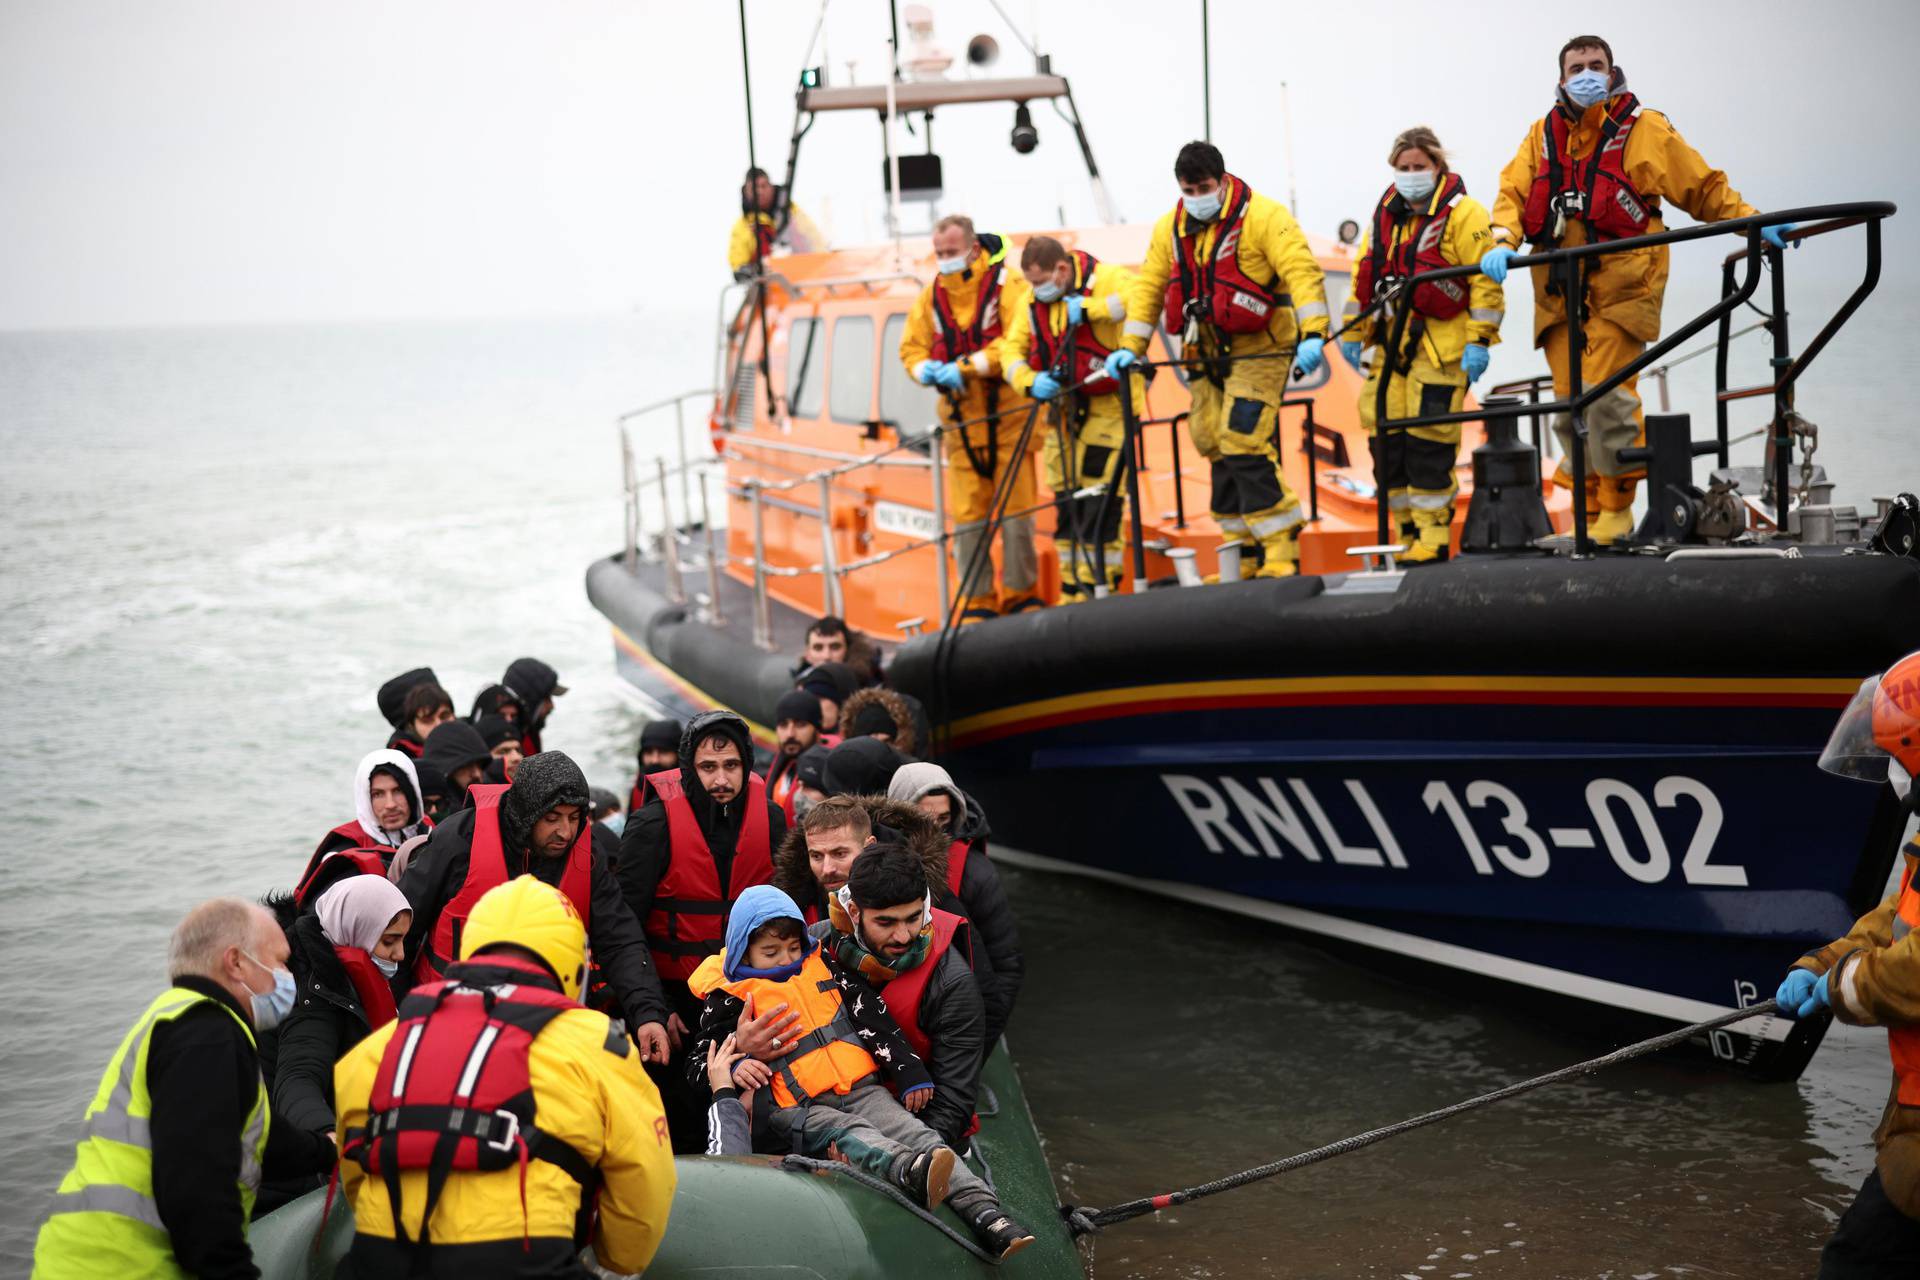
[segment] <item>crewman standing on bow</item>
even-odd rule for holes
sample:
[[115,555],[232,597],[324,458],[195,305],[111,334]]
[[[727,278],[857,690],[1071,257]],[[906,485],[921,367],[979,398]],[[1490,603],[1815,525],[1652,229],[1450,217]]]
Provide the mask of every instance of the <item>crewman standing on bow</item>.
[[756,167],[748,170],[741,192],[742,213],[733,226],[730,236],[728,264],[736,279],[746,279],[759,272],[766,260],[777,252],[816,253],[825,248],[824,239],[812,222],[800,208],[789,201],[782,208],[781,193],[764,170]]
[[1242,574],[1275,577],[1297,573],[1301,506],[1284,476],[1280,451],[1279,412],[1291,369],[1308,376],[1321,368],[1329,321],[1323,273],[1303,233],[1287,209],[1226,172],[1219,149],[1200,140],[1181,147],[1173,167],[1182,198],[1158,223],[1129,299],[1123,347],[1108,360],[1111,374],[1145,354],[1157,323],[1181,338],[1192,400],[1188,426],[1195,448],[1212,464],[1212,514],[1226,541],[1242,543]]
[[[1016,391],[1046,403],[1044,456],[1047,484],[1054,493],[1062,604],[1093,597],[1097,585],[1114,590],[1125,572],[1125,496],[1113,488],[1125,432],[1117,375],[1108,372],[1105,364],[1118,347],[1134,275],[1122,266],[1100,262],[1084,250],[1070,251],[1053,237],[1033,236],[1024,246],[1020,266],[1031,289],[1031,301],[1011,317],[1002,352],[1006,380]],[[1137,372],[1129,374],[1134,405],[1144,407],[1144,382]]]
[[[1580,34],[1561,47],[1554,109],[1532,126],[1503,174],[1492,216],[1494,246],[1480,259],[1483,273],[1504,283],[1509,261],[1529,247],[1547,250],[1664,231],[1660,200],[1668,200],[1702,223],[1727,220],[1759,213],[1686,142],[1665,115],[1641,107],[1603,37]],[[1581,383],[1591,388],[1631,362],[1657,337],[1670,261],[1666,245],[1589,258],[1583,264]],[[1619,451],[1644,441],[1644,419],[1635,376],[1584,410],[1588,434],[1584,501],[1594,541],[1609,544],[1632,533],[1630,508],[1645,465],[1620,460]],[[1557,398],[1567,398],[1570,386],[1566,299],[1556,270],[1540,269],[1533,274],[1535,345],[1545,350]],[[1554,483],[1571,489],[1572,418],[1564,413],[1553,420],[1562,458]],[[1767,243],[1783,248],[1791,223],[1764,229]]]
[[[1376,299],[1413,274],[1451,266],[1476,264],[1491,245],[1488,210],[1466,193],[1464,181],[1449,169],[1446,153],[1431,128],[1417,125],[1396,137],[1387,158],[1394,173],[1356,249],[1352,290],[1345,306],[1340,353],[1367,378],[1358,406],[1404,549],[1403,564],[1443,562],[1449,554],[1461,427],[1459,423],[1389,430],[1382,438],[1374,435],[1381,377],[1387,377],[1387,421],[1461,410],[1466,387],[1484,373],[1503,318],[1504,297],[1500,286],[1484,275],[1426,283],[1363,321],[1355,321]],[[1401,347],[1391,354],[1383,349],[1393,330],[1393,307],[1411,307]],[[1363,367],[1363,350],[1372,347],[1371,362]]]
[[942,398],[947,514],[954,527],[954,555],[961,577],[962,623],[1039,607],[1031,515],[1011,515],[1000,524],[1002,593],[995,594],[991,560],[967,577],[996,493],[1010,471],[1014,474],[1003,511],[1026,512],[1036,500],[1030,452],[1041,436],[1033,432],[1024,451],[1019,445],[1031,405],[1004,384],[999,343],[1009,320],[1028,306],[1030,290],[1024,275],[1007,260],[1011,242],[999,235],[976,232],[971,218],[953,213],[935,223],[931,240],[939,273],[912,304],[898,353],[904,366],[920,384],[938,388]]

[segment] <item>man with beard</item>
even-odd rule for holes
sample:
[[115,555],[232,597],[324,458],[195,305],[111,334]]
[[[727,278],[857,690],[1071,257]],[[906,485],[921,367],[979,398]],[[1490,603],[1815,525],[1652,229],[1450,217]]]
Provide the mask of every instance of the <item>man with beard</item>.
[[[784,813],[767,798],[764,781],[751,772],[752,744],[746,721],[730,711],[709,711],[692,718],[681,737],[678,769],[648,776],[646,806],[629,816],[620,845],[619,874],[627,905],[643,926],[671,1011],[668,1028],[677,1056],[704,1003],[689,992],[686,982],[703,960],[722,949],[726,916],[740,892],[772,879],[772,851],[787,833]],[[677,1153],[697,1153],[705,1148],[705,1100],[689,1085],[683,1061],[672,1069],[656,1072]]]
[[778,749],[766,778],[769,795],[791,823],[795,815],[793,801],[797,779],[796,765],[801,754],[821,741],[822,735],[822,714],[819,699],[797,688],[782,696],[776,706],[775,727]]
[[410,861],[399,882],[414,910],[403,969],[420,982],[436,981],[458,954],[459,934],[469,912],[487,890],[526,873],[563,891],[585,923],[595,964],[604,973],[644,1061],[665,1062],[669,1046],[665,1025],[670,1012],[649,956],[646,938],[622,897],[620,886],[592,835],[589,788],[582,770],[562,752],[530,756],[518,766],[511,786],[483,784],[470,788],[473,805],[452,815]]

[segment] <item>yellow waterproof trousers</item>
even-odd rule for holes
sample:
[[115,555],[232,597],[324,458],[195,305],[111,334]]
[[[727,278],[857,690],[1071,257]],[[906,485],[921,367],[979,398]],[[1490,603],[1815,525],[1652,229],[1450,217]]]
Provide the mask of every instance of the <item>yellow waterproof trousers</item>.
[[[1222,386],[1199,374],[1190,378],[1191,406],[1188,429],[1194,446],[1212,464],[1212,514],[1226,541],[1258,546],[1263,559],[1262,576],[1281,576],[1295,571],[1298,559],[1297,532],[1304,516],[1299,501],[1286,481],[1280,457],[1279,406],[1284,395],[1292,362],[1264,332],[1236,339],[1231,350],[1235,356],[1262,354],[1273,358],[1234,361],[1225,368]],[[1243,553],[1243,564],[1253,557]]]
[[1002,512],[1019,513],[1031,509],[1037,500],[1031,453],[1040,440],[1044,423],[1036,423],[1025,452],[1017,449],[1032,403],[1004,386],[1000,387],[998,426],[987,424],[987,387],[979,380],[970,380],[958,400],[959,419],[951,402],[942,403],[942,421],[975,424],[945,433],[943,457],[948,517],[954,530],[953,549],[964,614],[994,614],[1007,604],[1033,595],[1037,579],[1032,515],[1009,514],[999,526],[1003,596],[996,596],[990,548],[983,552],[976,572],[969,577],[967,570],[982,542],[983,527],[1002,479],[1012,470],[1012,486]]
[[[1050,404],[1042,408],[1045,435],[1044,457],[1047,485],[1055,494],[1056,544],[1060,567],[1062,604],[1092,597],[1097,582],[1113,590],[1124,575],[1127,551],[1125,494],[1114,486],[1124,438],[1124,422],[1116,394],[1086,398],[1083,413],[1070,398],[1057,410]],[[1083,492],[1099,486],[1099,493]]]
[[[1446,559],[1450,548],[1452,518],[1457,488],[1456,465],[1461,438],[1460,423],[1389,430],[1383,440],[1374,437],[1378,396],[1384,353],[1377,351],[1358,403],[1359,420],[1367,431],[1377,470],[1388,499],[1398,542],[1410,549],[1406,559],[1414,563]],[[1461,410],[1467,378],[1457,362],[1446,367],[1433,363],[1422,344],[1406,372],[1389,377],[1387,388],[1387,421]]]
[[[1621,462],[1619,450],[1644,443],[1644,417],[1635,375],[1587,409],[1583,416],[1587,430],[1585,504],[1590,518],[1603,512],[1624,512],[1631,507],[1637,484],[1646,474],[1644,465]],[[1646,345],[1613,322],[1596,317],[1583,324],[1584,345],[1581,361],[1582,387],[1592,387],[1637,357]],[[1543,330],[1540,342],[1552,373],[1555,398],[1566,398],[1571,384],[1566,324],[1560,323]],[[1564,489],[1572,489],[1571,454],[1573,439],[1571,415],[1557,415],[1552,423],[1562,454],[1553,482]]]

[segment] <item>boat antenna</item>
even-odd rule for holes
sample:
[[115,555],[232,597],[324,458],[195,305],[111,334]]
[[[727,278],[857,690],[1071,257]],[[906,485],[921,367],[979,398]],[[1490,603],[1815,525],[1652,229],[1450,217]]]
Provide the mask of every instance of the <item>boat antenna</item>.
[[889,50],[890,73],[886,83],[886,111],[883,123],[884,145],[888,175],[888,212],[894,252],[894,270],[900,270],[902,261],[900,175],[899,158],[895,144],[895,125],[898,117],[896,87],[900,79],[900,67],[896,0],[889,0],[891,31]]
[[[758,322],[761,345],[759,364],[766,391],[769,418],[778,417],[779,407],[770,368],[770,346],[766,308],[766,292],[764,239],[753,225],[755,278],[751,286]],[[745,0],[738,1],[746,125],[750,172],[758,168],[755,148],[747,22]],[[757,184],[750,180],[748,189],[755,193],[747,198],[746,214],[751,221],[758,217]],[[777,192],[775,202],[777,209],[781,201]]]
[[1209,34],[1209,0],[1201,0],[1201,33],[1203,76],[1203,140],[1211,143],[1210,39]]
[[1288,180],[1288,208],[1297,222],[1300,216],[1295,187],[1295,171],[1289,87],[1287,81],[1280,82],[1285,158]]
[[1029,38],[1014,22],[999,0],[989,0],[990,5],[1030,55],[1037,56],[1037,49],[1033,39]]

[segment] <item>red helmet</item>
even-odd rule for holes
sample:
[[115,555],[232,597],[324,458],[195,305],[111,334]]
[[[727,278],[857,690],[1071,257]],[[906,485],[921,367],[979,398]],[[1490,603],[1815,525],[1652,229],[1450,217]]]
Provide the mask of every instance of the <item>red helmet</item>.
[[1891,780],[1904,796],[1913,777],[1920,774],[1920,651],[1895,662],[1885,673],[1864,681],[1842,714],[1820,758],[1820,767],[1837,775],[1875,781]]

